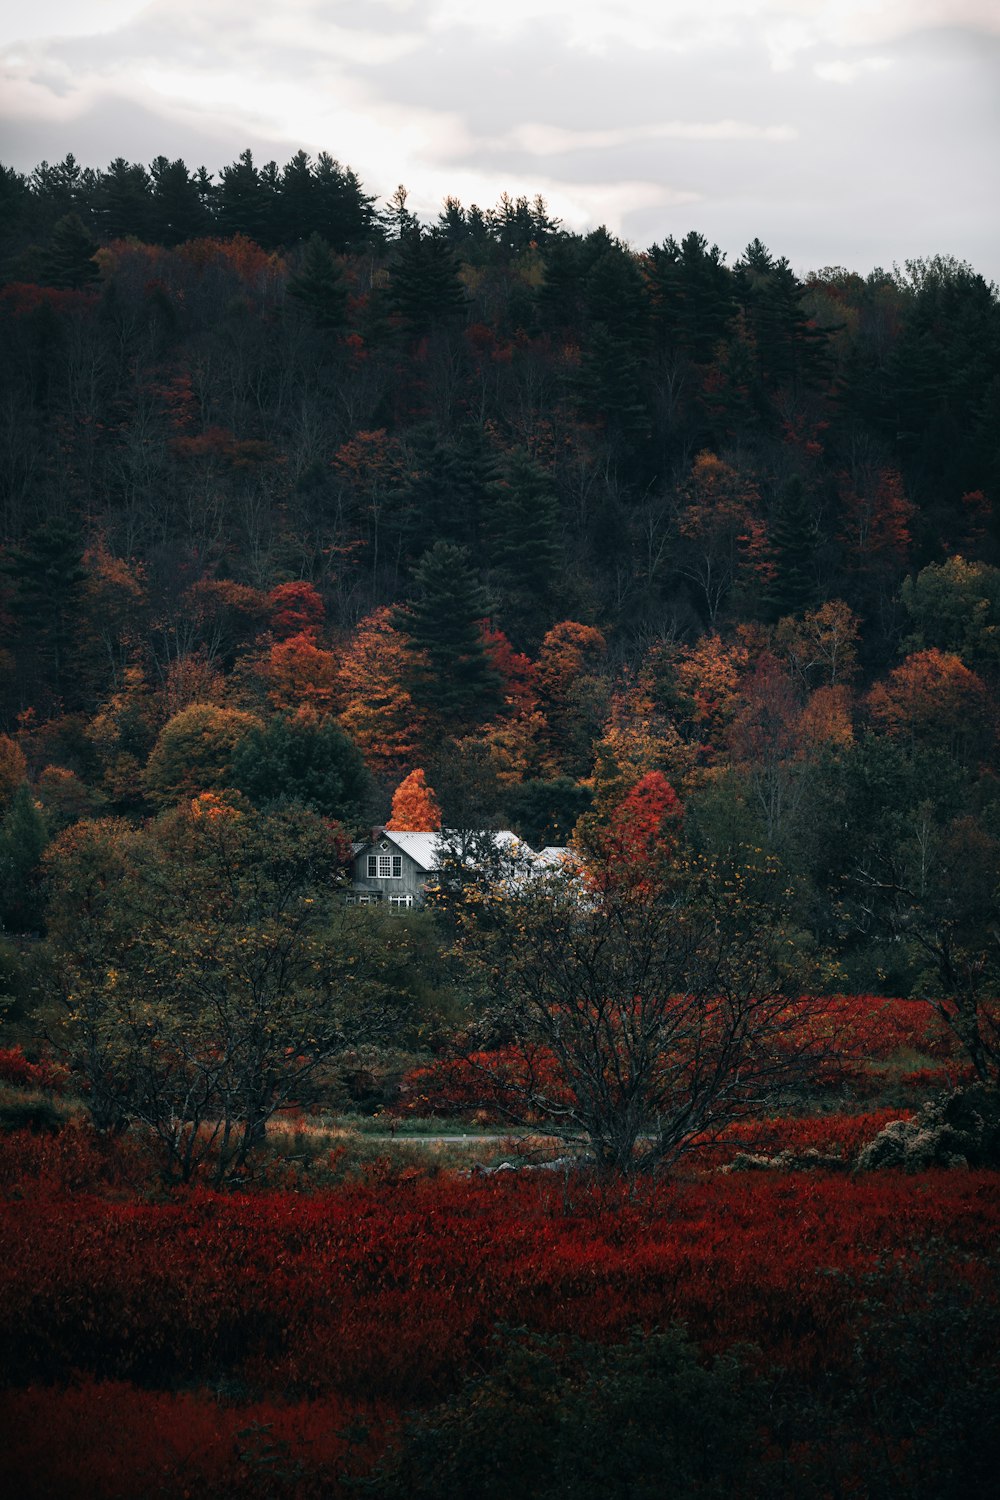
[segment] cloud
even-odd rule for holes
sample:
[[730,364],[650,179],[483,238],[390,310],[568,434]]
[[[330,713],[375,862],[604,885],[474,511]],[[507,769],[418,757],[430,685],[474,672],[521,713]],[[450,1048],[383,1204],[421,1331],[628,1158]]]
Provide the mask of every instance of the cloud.
[[462,0],[285,0],[281,7],[252,0],[41,0],[0,29],[0,115],[7,159],[23,169],[70,152],[97,166],[120,154],[147,160],[160,151],[217,169],[249,145],[261,160],[326,149],[356,169],[369,190],[384,196],[403,180],[418,211],[433,217],[446,193],[489,205],[504,191],[543,194],[572,228],[603,221],[642,244],[696,226],[734,253],[757,233],[801,267],[821,261],[866,264],[941,249],[964,255],[998,276],[998,212],[981,185],[991,179],[999,123],[1000,5],[988,0],[615,0],[511,0],[487,9]]

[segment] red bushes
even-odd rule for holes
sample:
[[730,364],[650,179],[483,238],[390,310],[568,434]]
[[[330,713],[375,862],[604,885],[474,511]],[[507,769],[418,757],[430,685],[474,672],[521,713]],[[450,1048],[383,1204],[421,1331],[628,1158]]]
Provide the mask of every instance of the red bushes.
[[7,1204],[0,1220],[0,1340],[23,1378],[61,1378],[71,1369],[159,1384],[203,1380],[224,1370],[266,1387],[404,1404],[434,1397],[483,1352],[490,1330],[500,1321],[612,1340],[636,1325],[663,1326],[678,1318],[710,1349],[745,1338],[800,1373],[847,1354],[854,1322],[864,1314],[858,1279],[876,1275],[893,1303],[919,1294],[922,1250],[931,1245],[954,1262],[956,1275],[981,1278],[983,1296],[994,1298],[1000,1208],[993,1179],[985,1173],[917,1177],[734,1176],[652,1187],[638,1203],[544,1173],[545,1180],[424,1181],[300,1198],[289,1195],[226,1198],[200,1190],[163,1206],[80,1201]]
[[88,1379],[67,1389],[31,1388],[5,1396],[6,1422],[3,1469],[10,1495],[85,1496],[89,1500],[142,1496],[296,1496],[296,1500],[342,1493],[336,1480],[348,1462],[362,1456],[343,1433],[361,1420],[377,1429],[385,1423],[382,1413],[333,1397],[296,1406],[262,1400],[243,1407],[225,1407],[209,1394],[145,1391],[123,1382],[98,1383]]
[[28,1060],[20,1046],[0,1050],[0,1080],[23,1087],[51,1090],[58,1093],[62,1093],[69,1078],[69,1070],[60,1064],[45,1060],[33,1063]]

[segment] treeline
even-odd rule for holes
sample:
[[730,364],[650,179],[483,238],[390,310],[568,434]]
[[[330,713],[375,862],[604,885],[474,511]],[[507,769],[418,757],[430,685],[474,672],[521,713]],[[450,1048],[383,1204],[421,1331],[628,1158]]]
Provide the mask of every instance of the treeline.
[[1000,587],[996,501],[1000,488],[1000,301],[973,268],[945,257],[866,275],[830,268],[804,278],[756,239],[732,265],[696,231],[637,251],[606,231],[569,234],[538,200],[506,198],[489,211],[448,199],[434,225],[418,223],[401,188],[380,210],[351,170],[325,155],[258,167],[247,152],[217,177],[165,158],[92,172],[73,161],[0,175],[0,504],[4,827],[0,831],[5,926],[33,929],[41,920],[31,881],[46,840],[81,816],[139,818],[204,791],[296,800],[349,824],[386,814],[392,787],[423,766],[450,826],[515,826],[534,842],[564,842],[582,816],[602,821],[651,770],[665,773],[683,801],[692,836],[716,853],[749,843],[776,855],[795,879],[802,932],[854,954],[860,984],[904,991],[935,965],[940,984],[974,929],[988,932],[1000,825],[994,788]]

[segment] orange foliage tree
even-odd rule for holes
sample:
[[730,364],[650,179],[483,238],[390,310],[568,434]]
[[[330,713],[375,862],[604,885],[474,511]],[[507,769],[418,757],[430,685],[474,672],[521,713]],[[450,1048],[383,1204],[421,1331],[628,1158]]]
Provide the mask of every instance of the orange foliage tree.
[[339,679],[342,707],[338,721],[361,750],[370,769],[385,774],[397,773],[415,753],[421,739],[422,723],[407,686],[412,654],[406,638],[392,626],[390,609],[382,607],[361,621],[339,662]]
[[438,832],[441,827],[441,811],[433,791],[427,784],[424,770],[418,767],[402,781],[394,793],[390,821],[385,825],[389,829],[411,831]]
[[300,633],[273,644],[262,666],[262,674],[268,686],[268,698],[274,708],[285,712],[306,708],[318,714],[328,714],[334,712],[339,688],[339,668],[334,654],[316,644],[311,633]]
[[876,724],[895,737],[908,736],[954,750],[980,745],[991,724],[990,696],[982,678],[968,669],[957,655],[934,648],[911,654],[884,681],[874,686],[868,696],[868,708]]

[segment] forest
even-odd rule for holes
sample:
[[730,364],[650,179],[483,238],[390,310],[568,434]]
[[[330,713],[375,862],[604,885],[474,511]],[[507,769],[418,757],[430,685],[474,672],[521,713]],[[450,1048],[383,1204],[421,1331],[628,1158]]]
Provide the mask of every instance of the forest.
[[[325,153],[260,165],[248,150],[216,173],[175,160],[0,167],[0,1121],[2,1416],[9,1467],[20,1495],[145,1495],[613,1497],[679,1496],[986,1497],[997,1460],[1000,891],[1000,290],[947,253],[866,274],[828,266],[801,275],[756,237],[733,262],[693,228],[639,250],[608,231],[570,232],[537,196],[469,206],[449,197],[433,224],[419,221],[402,186],[381,206],[352,169]],[[353,841],[384,826],[441,832],[454,853],[420,912],[345,902]],[[494,835],[508,829],[532,849],[569,848],[565,862],[524,884],[506,869]]]

